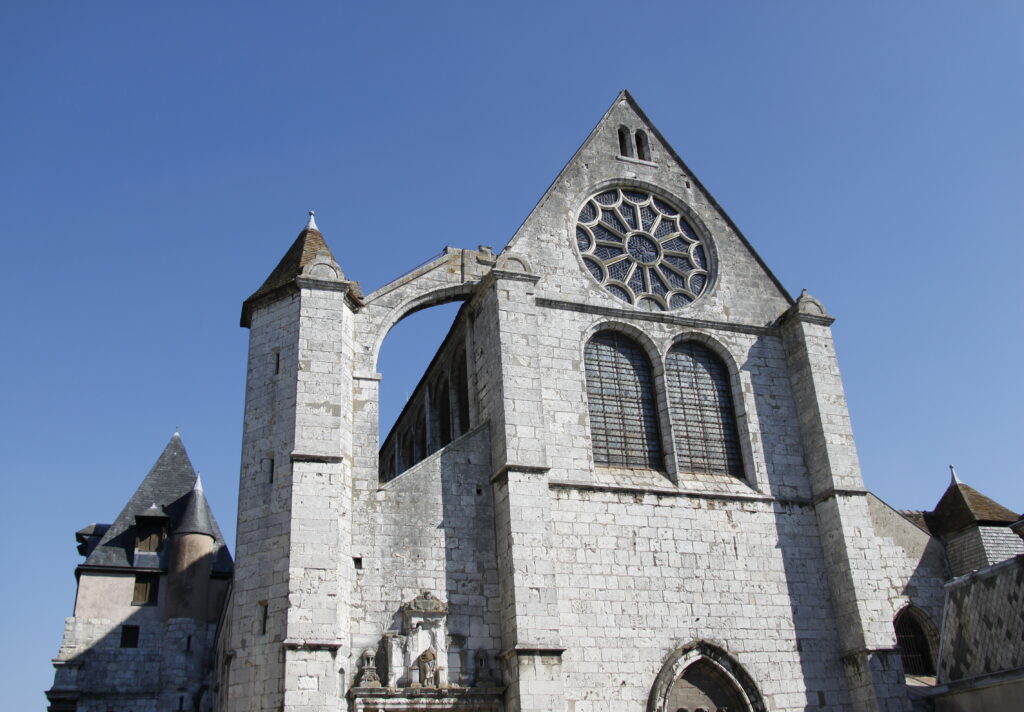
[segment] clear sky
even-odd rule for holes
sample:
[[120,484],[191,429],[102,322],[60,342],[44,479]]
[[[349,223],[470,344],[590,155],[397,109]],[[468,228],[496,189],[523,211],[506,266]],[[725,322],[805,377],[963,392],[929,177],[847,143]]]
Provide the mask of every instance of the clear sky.
[[[241,301],[260,284],[300,230],[310,208],[347,275],[373,290],[448,246],[501,248],[622,88],[628,88],[794,296],[807,287],[838,319],[834,328],[866,484],[896,508],[932,508],[946,487],[951,461],[963,480],[1017,512],[1024,509],[1016,444],[1022,436],[1022,257],[1024,6],[1021,2],[811,2],[219,3],[9,2],[0,7],[0,195],[6,317],[0,360],[0,435],[7,506],[1,589],[5,709],[43,709],[64,618],[73,611],[75,530],[93,521],[111,522],[178,426],[217,516],[233,544],[247,333],[237,325]],[[385,418],[394,417],[454,313],[451,306],[416,315],[394,329],[381,356]]]

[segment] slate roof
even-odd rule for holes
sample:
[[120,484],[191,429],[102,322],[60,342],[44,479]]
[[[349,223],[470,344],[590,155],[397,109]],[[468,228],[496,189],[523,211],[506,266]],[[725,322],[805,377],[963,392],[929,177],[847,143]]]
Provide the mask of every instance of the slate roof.
[[275,268],[261,286],[243,302],[242,325],[247,326],[246,322],[254,303],[258,300],[293,282],[302,271],[321,251],[334,258],[321,232],[314,226],[307,225],[301,232]]
[[897,510],[899,514],[913,524],[926,532],[931,533],[927,520],[927,516],[929,513],[917,510]]
[[203,490],[200,479],[198,475],[192,490],[187,497],[185,509],[181,519],[174,530],[175,534],[197,533],[216,537],[216,524]]
[[928,522],[932,531],[937,534],[945,534],[952,533],[973,525],[1008,525],[1016,521],[1020,516],[969,486],[959,481],[953,481],[941,498],[934,511],[928,514]]
[[[136,515],[143,514],[154,504],[160,507],[169,519],[169,532],[173,534],[183,520],[197,477],[179,435],[175,433],[151,469],[116,519],[103,534],[102,538],[89,554],[82,566],[91,567],[131,567],[135,543],[133,527]],[[214,572],[224,574],[233,573],[233,563],[222,534],[207,504],[208,525],[215,537]]]
[[303,229],[284,256],[262,285],[247,301],[251,301],[271,292],[292,281],[301,273],[303,268],[313,260],[318,253],[325,252],[334,259],[319,229],[308,227]]

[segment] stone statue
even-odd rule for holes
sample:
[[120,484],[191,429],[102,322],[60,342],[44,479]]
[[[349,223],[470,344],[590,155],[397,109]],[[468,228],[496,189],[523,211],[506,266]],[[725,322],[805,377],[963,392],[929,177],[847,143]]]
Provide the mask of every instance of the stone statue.
[[436,672],[436,654],[432,646],[419,655],[418,661],[420,684],[424,687],[437,687]]

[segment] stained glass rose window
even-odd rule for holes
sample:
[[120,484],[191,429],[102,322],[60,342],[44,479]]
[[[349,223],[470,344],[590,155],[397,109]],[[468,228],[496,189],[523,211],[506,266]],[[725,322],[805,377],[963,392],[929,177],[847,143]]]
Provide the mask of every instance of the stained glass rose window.
[[609,293],[628,304],[651,311],[674,310],[689,304],[705,290],[711,278],[709,258],[704,242],[684,212],[663,199],[643,190],[630,188],[611,188],[589,198],[580,209],[576,229],[577,247],[589,272]]

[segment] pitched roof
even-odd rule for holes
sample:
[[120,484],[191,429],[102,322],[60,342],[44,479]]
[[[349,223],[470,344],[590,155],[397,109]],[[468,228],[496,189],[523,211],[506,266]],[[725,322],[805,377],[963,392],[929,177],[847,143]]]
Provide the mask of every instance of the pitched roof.
[[310,219],[306,226],[300,233],[275,268],[260,287],[243,302],[241,325],[246,326],[254,304],[258,300],[290,284],[302,273],[304,268],[316,258],[318,254],[325,253],[332,261],[336,262],[322,234],[317,227],[313,219],[312,211],[310,211]]
[[929,523],[933,531],[938,534],[952,533],[973,525],[1007,525],[1019,519],[1019,515],[967,485],[954,478],[929,518]]
[[930,529],[927,522],[927,512],[916,510],[897,510],[900,515],[919,528],[926,532],[930,533]]
[[[114,567],[132,567],[135,543],[134,528],[136,515],[145,515],[154,503],[165,512],[169,520],[169,530],[173,532],[183,519],[196,479],[196,474],[186,452],[179,434],[175,433],[151,469],[116,519],[103,534],[102,538],[85,560],[83,566]],[[220,573],[232,573],[233,563],[213,514],[209,513],[209,523],[215,540],[214,571]]]
[[318,253],[325,252],[334,259],[321,232],[316,228],[307,226],[299,234],[287,252],[265,281],[246,301],[251,301],[267,294],[289,283],[302,273],[302,269],[314,259]]

